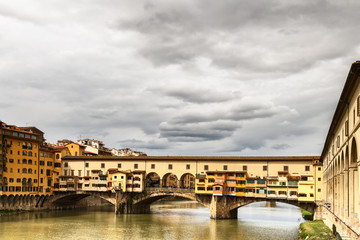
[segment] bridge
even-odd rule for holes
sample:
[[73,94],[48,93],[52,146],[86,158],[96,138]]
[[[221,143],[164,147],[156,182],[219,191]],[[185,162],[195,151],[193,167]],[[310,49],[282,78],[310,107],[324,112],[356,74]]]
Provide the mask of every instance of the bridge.
[[139,214],[150,213],[150,205],[158,200],[169,197],[179,197],[199,202],[202,205],[210,209],[210,217],[213,219],[232,219],[237,218],[237,209],[248,204],[265,201],[276,202],[281,202],[293,205],[304,209],[310,212],[315,213],[317,207],[315,202],[301,202],[296,200],[263,198],[244,197],[225,195],[219,196],[208,194],[195,194],[194,189],[164,188],[146,188],[145,191],[137,193],[132,192],[110,191],[77,191],[57,192],[53,195],[33,196],[22,196],[18,195],[14,196],[1,196],[0,207],[6,207],[11,209],[12,206],[22,206],[22,209],[34,210],[47,209],[69,209],[79,207],[79,202],[84,199],[90,196],[102,199],[114,205],[115,213],[120,214]]

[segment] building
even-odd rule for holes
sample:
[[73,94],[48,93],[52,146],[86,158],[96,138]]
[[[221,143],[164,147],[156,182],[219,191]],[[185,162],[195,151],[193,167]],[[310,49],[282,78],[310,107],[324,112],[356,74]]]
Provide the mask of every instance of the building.
[[313,166],[310,172],[310,165],[298,166],[297,172],[289,171],[289,162],[283,162],[284,166],[277,164],[277,162],[264,165],[262,170],[273,173],[277,170],[277,175],[266,175],[259,169],[253,172],[245,171],[249,166],[243,167],[243,171],[208,171],[202,174],[196,174],[196,186],[195,193],[200,194],[211,194],[217,196],[227,195],[241,197],[276,199],[296,200],[302,202],[308,202],[321,201],[321,193],[322,183],[321,178],[322,168],[319,159],[315,159],[311,162]]
[[[353,239],[358,239],[360,231],[359,219],[360,215],[359,180],[359,157],[358,157],[360,137],[360,87],[359,83],[360,71],[360,63],[359,61],[352,64],[349,72],[329,129],[321,156],[324,170],[323,189],[322,195],[327,207],[324,211],[327,215],[325,222],[331,229],[335,229],[345,236],[349,236]],[[318,181],[318,176],[313,180]]]
[[51,147],[44,147],[44,133],[35,127],[19,127],[0,122],[1,156],[0,157],[0,195],[14,195],[18,194],[25,195],[36,195],[51,194],[54,186],[54,181],[60,168],[59,164],[55,171],[54,152]]

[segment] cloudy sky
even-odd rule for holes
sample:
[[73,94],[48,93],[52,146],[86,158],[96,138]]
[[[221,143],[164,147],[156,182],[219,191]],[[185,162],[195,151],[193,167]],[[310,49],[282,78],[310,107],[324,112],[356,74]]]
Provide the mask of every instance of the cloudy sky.
[[348,0],[311,1],[303,0],[268,0],[246,1],[236,0],[208,1],[202,0],[164,1],[58,0],[37,1],[27,0],[1,0],[0,5],[0,121],[21,126],[35,126],[44,131],[48,141],[55,142],[60,139],[92,138],[102,140],[108,148],[128,147],[154,155],[320,155],[331,120],[351,64],[359,59],[360,47],[359,15],[360,1]]

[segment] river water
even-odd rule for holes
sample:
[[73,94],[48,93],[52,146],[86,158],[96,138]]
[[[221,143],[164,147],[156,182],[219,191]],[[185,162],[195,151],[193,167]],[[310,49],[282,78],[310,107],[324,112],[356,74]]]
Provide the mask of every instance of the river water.
[[276,207],[266,207],[264,202],[255,203],[239,208],[238,213],[238,219],[228,220],[212,220],[208,209],[193,201],[164,201],[151,205],[152,214],[126,215],[115,215],[112,207],[92,208],[84,210],[73,210],[49,212],[32,212],[0,217],[0,239],[24,239],[28,240],[55,239],[152,239],[208,239],[219,240],[223,239],[256,240],[274,239],[285,240],[296,240],[298,236],[298,227],[302,221],[300,209],[290,205],[278,203]]

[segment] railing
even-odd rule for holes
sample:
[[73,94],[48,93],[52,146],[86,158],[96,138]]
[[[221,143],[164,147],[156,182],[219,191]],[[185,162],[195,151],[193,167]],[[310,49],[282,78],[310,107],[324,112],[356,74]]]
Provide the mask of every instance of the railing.
[[195,189],[176,188],[174,188],[168,187],[170,188],[164,187],[161,187],[157,188],[146,188],[144,189],[148,192],[152,192],[167,193],[194,193],[195,191]]

